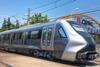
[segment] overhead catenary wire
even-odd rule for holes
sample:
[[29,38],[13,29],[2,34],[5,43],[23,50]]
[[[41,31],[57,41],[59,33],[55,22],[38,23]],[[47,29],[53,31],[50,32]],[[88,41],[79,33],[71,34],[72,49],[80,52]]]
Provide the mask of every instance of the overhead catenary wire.
[[42,5],[33,9],[30,9],[30,11],[31,11],[41,8],[52,5],[53,4],[55,4],[55,7],[51,8],[48,9],[40,13],[44,13],[55,9],[65,5],[70,3],[77,0],[73,0],[69,1],[69,3],[64,3],[58,6],[56,6],[56,3],[60,2],[62,0],[55,0],[55,1]]
[[98,12],[100,11],[100,9],[95,9],[97,10],[93,10],[80,13],[81,14],[87,14],[91,13]]
[[[81,12],[81,13],[77,13],[81,15],[81,14],[90,14],[90,13],[100,12],[100,9],[90,10],[91,11]],[[55,17],[55,18],[50,18],[50,19],[57,19],[63,17],[63,16]],[[64,15],[65,16],[65,15]]]
[[32,9],[30,10],[35,10],[45,7],[49,6],[56,3],[60,2],[62,0],[55,0],[55,1],[42,5]]
[[40,13],[43,13],[54,10],[55,9],[56,9],[69,4],[73,3],[77,0],[72,0],[66,3],[61,4],[55,7],[50,8]]
[[28,8],[27,20],[27,24],[31,18],[31,14],[30,16],[32,10],[34,10],[45,7],[50,5],[55,4],[56,7],[56,3],[60,2],[62,0],[56,0],[47,4],[45,4],[36,8],[32,9]]

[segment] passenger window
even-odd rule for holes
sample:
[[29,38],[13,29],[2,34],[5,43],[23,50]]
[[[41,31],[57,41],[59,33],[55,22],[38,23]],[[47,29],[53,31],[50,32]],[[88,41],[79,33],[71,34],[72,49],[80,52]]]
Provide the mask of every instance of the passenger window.
[[3,40],[5,40],[5,35],[3,33]]
[[15,39],[16,35],[17,34],[13,33],[13,38],[11,39],[15,40],[16,38]]
[[5,34],[4,39],[5,40],[7,40],[7,34]]
[[28,32],[25,32],[25,39],[28,39]]
[[9,35],[5,34],[5,40],[8,40],[8,36]]
[[58,30],[61,38],[66,38],[66,36],[64,32],[63,28],[59,28],[59,30]]
[[21,39],[25,39],[26,37],[25,31],[24,33],[23,31],[21,38]]
[[1,39],[4,40],[4,35],[1,35]]
[[39,31],[32,31],[31,34],[31,39],[38,39],[39,35]]
[[17,33],[15,33],[15,40],[18,40],[19,34]]
[[4,33],[4,40],[6,40],[6,35]]
[[27,39],[31,39],[31,32],[29,32],[31,31],[27,32]]
[[20,33],[22,32],[18,33],[18,39],[21,39],[22,33]]
[[25,32],[25,39],[31,39],[31,32]]

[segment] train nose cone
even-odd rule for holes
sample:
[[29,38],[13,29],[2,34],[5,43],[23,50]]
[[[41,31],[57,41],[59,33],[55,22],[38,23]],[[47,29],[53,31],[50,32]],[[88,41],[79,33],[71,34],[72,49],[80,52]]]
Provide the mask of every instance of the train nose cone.
[[83,60],[93,60],[97,58],[97,55],[95,43],[91,41],[89,41],[85,47],[79,51],[78,56],[77,58]]

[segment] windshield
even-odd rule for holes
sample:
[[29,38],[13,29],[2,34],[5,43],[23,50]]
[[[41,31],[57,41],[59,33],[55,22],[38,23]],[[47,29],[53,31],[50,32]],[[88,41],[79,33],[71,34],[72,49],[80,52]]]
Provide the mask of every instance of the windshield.
[[86,28],[83,24],[73,21],[66,21],[69,22],[72,27],[73,27],[75,31],[79,32],[83,32],[88,33]]
[[72,26],[76,31],[85,32],[87,31],[83,30],[85,29],[80,26],[81,25],[73,24],[72,24]]
[[85,37],[91,37],[91,36],[88,32],[86,27],[84,27],[86,26],[82,24],[74,21],[66,21],[69,22],[72,27],[76,32]]
[[72,27],[75,31],[81,35],[89,42],[93,41],[94,42],[93,38],[92,38],[90,33],[88,33],[88,31],[85,25],[82,24],[74,21],[66,21],[69,22]]

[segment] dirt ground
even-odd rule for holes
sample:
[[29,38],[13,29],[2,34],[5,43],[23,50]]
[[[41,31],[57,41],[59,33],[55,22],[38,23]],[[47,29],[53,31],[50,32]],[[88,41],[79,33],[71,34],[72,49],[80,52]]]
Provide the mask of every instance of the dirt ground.
[[89,67],[100,67],[100,57],[95,60],[91,62],[89,62],[86,64],[80,64],[72,62],[66,61],[56,60],[52,61],[42,58],[37,58],[33,57],[20,54],[12,53],[7,52],[3,51],[0,50],[0,67],[76,67],[74,66],[78,67],[76,66],[82,67],[86,67],[84,66]]

